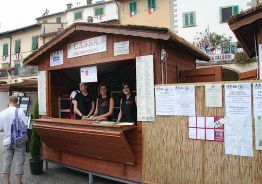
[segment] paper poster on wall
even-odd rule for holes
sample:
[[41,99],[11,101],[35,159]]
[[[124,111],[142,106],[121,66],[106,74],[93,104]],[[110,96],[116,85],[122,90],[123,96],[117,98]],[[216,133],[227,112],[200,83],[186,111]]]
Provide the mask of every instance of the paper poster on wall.
[[238,118],[242,117],[243,118],[247,117],[251,117],[251,84],[249,83],[234,83],[230,84],[226,84],[225,87],[225,111],[226,117],[234,118],[234,117]]
[[183,85],[179,86],[175,86],[174,93],[174,108],[175,110],[174,115],[183,116],[195,116],[195,86],[193,85]]
[[254,117],[261,116],[262,116],[262,83],[253,83],[253,105]]
[[173,86],[157,86],[155,87],[155,91],[156,109],[156,115],[174,115],[175,113],[175,95],[175,91],[174,93],[175,87]]
[[81,82],[85,83],[90,82],[97,82],[97,68],[96,66],[93,66],[89,67],[83,67],[80,69],[81,81]]
[[258,67],[259,71],[259,79],[262,80],[262,44],[259,44],[259,69]]
[[122,42],[118,42],[114,43],[114,56],[129,54],[129,41],[126,41]]
[[155,88],[156,102],[156,114],[159,115],[168,115],[189,116],[194,116],[195,114],[195,86],[191,85],[181,85],[177,86],[156,86]]
[[104,34],[104,36],[100,36],[84,40],[68,44],[68,58],[72,58],[76,57],[81,56],[98,53],[107,51],[107,38]]
[[142,56],[136,57],[136,75],[137,95],[137,117],[138,121],[155,121],[155,110],[154,89],[154,80],[153,59],[153,55],[149,55],[147,56]]
[[205,101],[206,107],[222,107],[222,84],[206,84],[205,87]]
[[255,138],[256,146],[256,150],[262,150],[262,116],[256,116],[255,119]]
[[225,145],[224,143],[225,149],[225,154],[241,156],[244,156],[253,157],[253,147],[252,126],[252,120],[250,117],[242,118],[232,117],[234,118],[230,118],[226,119],[225,126]]
[[61,51],[58,51],[50,53],[50,66],[55,66],[62,65],[63,63],[63,50],[59,50]]
[[211,117],[205,116],[207,117],[191,116],[193,117],[189,117],[188,125],[189,129],[189,139],[204,140],[210,141],[223,142],[224,140],[224,124],[220,123],[219,126],[215,126],[219,123],[216,122],[222,121],[220,122],[224,121],[224,118],[219,116]]
[[38,95],[39,111],[39,115],[46,115],[46,71],[39,71],[38,74]]

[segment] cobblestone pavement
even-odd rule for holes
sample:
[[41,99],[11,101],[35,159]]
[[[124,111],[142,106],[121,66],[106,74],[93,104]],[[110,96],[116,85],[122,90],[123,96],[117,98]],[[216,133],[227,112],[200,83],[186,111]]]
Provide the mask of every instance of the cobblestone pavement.
[[[49,167],[47,171],[44,171],[44,173],[40,175],[35,176],[30,174],[29,161],[30,156],[28,152],[26,155],[26,161],[24,167],[24,175],[23,180],[24,184],[88,184],[88,174],[87,174],[73,170],[63,167],[57,164],[49,163],[48,166]],[[94,177],[94,184],[122,184],[118,182],[115,182],[98,177]],[[0,133],[0,171],[2,170],[3,148],[2,142],[3,138],[3,133]],[[15,179],[13,175],[12,176],[12,184],[16,183],[15,182]],[[0,184],[3,184],[2,174],[0,180]]]

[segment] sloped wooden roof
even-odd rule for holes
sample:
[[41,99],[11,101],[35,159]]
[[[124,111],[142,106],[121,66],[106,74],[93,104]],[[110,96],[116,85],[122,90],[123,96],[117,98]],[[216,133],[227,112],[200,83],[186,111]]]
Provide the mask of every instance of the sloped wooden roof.
[[259,6],[252,8],[242,12],[241,13],[231,17],[228,21],[229,26],[231,30],[232,30],[239,41],[244,50],[249,56],[249,57],[253,57],[256,55],[255,48],[255,34],[257,31],[258,27],[258,23],[262,21],[262,5],[259,5]]
[[77,31],[95,32],[100,33],[131,36],[147,38],[151,39],[168,41],[168,42],[176,47],[180,47],[191,55],[193,55],[196,59],[208,61],[207,60],[211,59],[198,48],[181,37],[172,32],[168,28],[152,27],[147,26],[127,25],[114,24],[98,23],[75,23],[69,27],[59,34],[54,38],[42,46],[37,50],[24,59],[24,64],[37,65],[37,59],[42,55],[49,52],[52,47],[58,44],[63,40],[65,40],[68,36]]

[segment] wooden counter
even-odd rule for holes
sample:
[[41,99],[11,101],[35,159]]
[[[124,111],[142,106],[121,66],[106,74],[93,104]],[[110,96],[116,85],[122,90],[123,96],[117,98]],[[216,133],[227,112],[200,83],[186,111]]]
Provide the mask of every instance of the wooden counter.
[[45,119],[37,119],[33,126],[43,141],[43,149],[42,153],[43,159],[49,160],[64,164],[78,168],[111,176],[141,182],[141,152],[137,156],[137,150],[141,150],[142,145],[138,143],[139,149],[136,145],[138,139],[141,144],[141,136],[138,135],[138,127],[131,125],[127,125],[123,126],[119,125],[102,125],[93,121],[81,120],[60,119],[56,118],[49,118]]

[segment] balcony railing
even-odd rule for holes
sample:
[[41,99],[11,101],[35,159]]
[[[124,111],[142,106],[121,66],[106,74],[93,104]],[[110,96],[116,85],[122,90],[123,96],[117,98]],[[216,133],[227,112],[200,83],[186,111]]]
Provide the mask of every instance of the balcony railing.
[[37,75],[38,69],[36,66],[27,66],[25,67],[19,67],[8,69],[0,69],[0,78],[4,78],[8,77],[9,74],[12,77],[24,77]]
[[42,25],[41,32],[41,36],[45,36],[51,33],[55,33],[60,31],[63,30],[66,25],[63,23],[43,23]]

